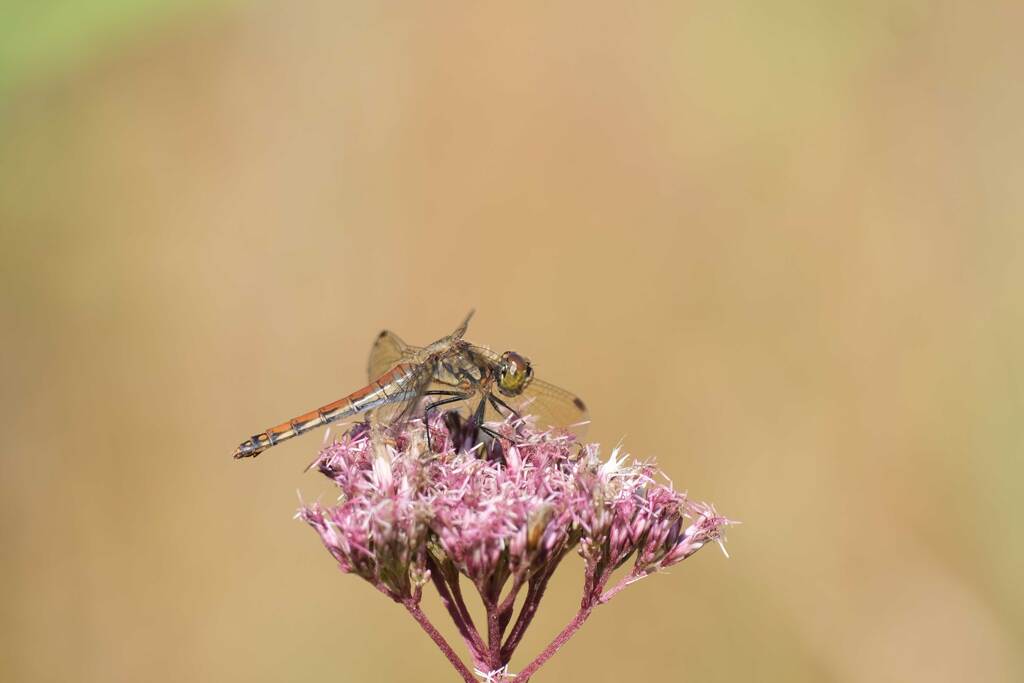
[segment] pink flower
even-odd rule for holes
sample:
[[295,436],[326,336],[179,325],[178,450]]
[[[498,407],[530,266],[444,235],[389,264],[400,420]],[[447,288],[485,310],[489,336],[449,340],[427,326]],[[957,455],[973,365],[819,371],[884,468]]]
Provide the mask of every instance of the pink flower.
[[[361,423],[323,450],[314,465],[340,489],[336,506],[303,506],[298,515],[315,529],[343,572],[357,574],[411,611],[467,681],[475,679],[418,608],[422,586],[432,581],[468,647],[477,671],[505,673],[510,659],[535,613],[551,576],[569,550],[576,548],[586,562],[581,610],[558,638],[513,680],[525,680],[572,635],[595,608],[638,579],[684,560],[710,541],[722,541],[722,531],[730,522],[707,504],[693,502],[670,486],[655,482],[659,472],[653,465],[635,462],[616,449],[603,461],[595,444],[580,445],[569,433],[536,430],[521,420],[492,425],[505,438],[483,442],[454,412],[434,418],[429,426],[435,451],[428,451],[423,422],[411,421],[397,434]],[[463,600],[460,577],[468,578],[483,599],[488,623],[478,630]],[[613,572],[632,559],[632,567],[613,588],[605,588]],[[515,599],[524,587],[527,594],[519,615],[513,615]]]

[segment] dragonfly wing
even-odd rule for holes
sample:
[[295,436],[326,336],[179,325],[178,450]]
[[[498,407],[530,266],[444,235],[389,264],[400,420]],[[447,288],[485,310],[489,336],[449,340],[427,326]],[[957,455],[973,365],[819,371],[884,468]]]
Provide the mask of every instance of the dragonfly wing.
[[[371,353],[370,364],[371,373],[379,367],[391,366],[395,363],[406,363],[417,368],[405,376],[401,382],[392,387],[386,387],[388,396],[402,396],[399,400],[377,409],[374,414],[376,421],[390,425],[402,425],[410,419],[421,416],[416,412],[425,405],[424,399],[442,400],[453,396],[454,392],[465,393],[461,378],[450,369],[439,370],[473,362],[460,346],[436,352],[424,362],[423,355],[430,350],[406,345],[392,333],[385,331],[380,334]],[[445,404],[452,409],[462,408],[460,405]],[[441,342],[435,342],[430,348],[438,346]]]
[[[528,384],[523,392],[517,396],[506,396],[496,391],[495,396],[508,403],[515,412],[523,416],[531,415],[537,418],[537,426],[543,429],[547,427],[559,427],[567,429],[581,438],[587,430],[587,423],[590,418],[586,405],[580,397],[571,392],[539,379],[535,379]],[[471,346],[473,353],[479,362],[488,366],[496,373],[501,362],[501,354],[484,346]],[[492,411],[488,411],[487,419],[505,419],[505,415],[497,415]]]
[[[567,428],[581,438],[586,430],[589,414],[584,402],[573,393],[540,379],[533,379],[520,396],[508,397],[496,392],[495,395],[523,416],[531,415],[535,417],[537,426],[541,428],[552,427]],[[472,346],[472,350],[480,362],[491,366],[492,370],[496,371],[500,363],[501,355],[486,347]]]
[[389,385],[385,385],[385,392],[396,399],[373,410],[372,415],[378,423],[388,426],[402,424],[415,415],[416,408],[425,392],[431,386],[432,374],[430,366],[422,363],[413,371],[407,374],[401,379]]
[[376,337],[371,350],[368,362],[368,378],[371,382],[381,376],[400,362],[404,361],[416,354],[418,347],[410,346],[403,341],[394,333],[388,330],[383,330]]
[[520,395],[515,397],[500,397],[523,416],[533,415],[536,419],[536,423],[539,428],[552,427],[567,428],[581,438],[584,434],[589,420],[589,413],[583,401],[573,393],[542,380],[534,379]]

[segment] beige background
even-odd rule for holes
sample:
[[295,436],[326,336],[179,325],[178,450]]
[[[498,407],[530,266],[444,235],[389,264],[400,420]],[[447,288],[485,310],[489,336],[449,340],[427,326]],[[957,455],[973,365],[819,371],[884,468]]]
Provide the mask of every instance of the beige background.
[[[341,576],[312,533],[291,518],[299,490],[310,499],[326,489],[305,467],[319,445],[316,437],[297,440],[252,463],[228,458],[240,439],[360,386],[371,337],[384,325],[417,343],[445,334],[475,305],[471,340],[529,354],[544,377],[577,391],[592,407],[592,438],[659,461],[678,485],[745,523],[731,532],[731,561],[711,548],[666,575],[644,581],[607,606],[538,676],[537,681],[1014,681],[1023,677],[1024,599],[1020,521],[1023,310],[1021,12],[1004,3],[754,3],[538,4],[262,2],[177,18],[55,77],[24,84],[8,94],[0,114],[0,285],[4,431],[0,678],[11,681],[270,681],[453,680],[447,664],[407,617],[354,578]],[[521,652],[534,652],[568,619],[579,590],[576,561],[557,583]]]

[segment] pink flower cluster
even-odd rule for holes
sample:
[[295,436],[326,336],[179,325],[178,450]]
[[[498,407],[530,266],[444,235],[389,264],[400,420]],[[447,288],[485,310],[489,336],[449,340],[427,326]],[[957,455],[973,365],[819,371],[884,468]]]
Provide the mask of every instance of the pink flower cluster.
[[[467,429],[454,412],[431,420],[431,451],[422,421],[409,422],[398,435],[361,423],[323,450],[314,465],[337,485],[341,495],[336,506],[305,506],[298,514],[315,529],[343,571],[358,574],[414,614],[466,681],[476,680],[418,608],[423,586],[432,581],[470,651],[477,673],[485,677],[504,671],[534,616],[551,574],[574,547],[584,559],[585,574],[580,612],[555,641],[517,676],[501,675],[524,681],[571,636],[595,608],[634,581],[689,557],[709,541],[720,541],[728,521],[708,505],[694,502],[657,479],[659,473],[654,466],[630,461],[616,449],[607,460],[600,459],[597,445],[581,445],[568,433],[535,430],[519,421],[492,426],[506,438],[485,443],[467,438]],[[488,623],[477,628],[463,598],[460,577],[468,579],[482,598]],[[613,587],[607,588],[614,571],[633,561]],[[518,615],[513,615],[514,602],[524,587],[527,595]]]

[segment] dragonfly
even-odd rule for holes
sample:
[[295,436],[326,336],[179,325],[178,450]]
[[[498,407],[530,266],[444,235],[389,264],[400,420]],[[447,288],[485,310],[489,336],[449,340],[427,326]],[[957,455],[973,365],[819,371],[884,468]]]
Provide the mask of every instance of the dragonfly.
[[545,426],[568,429],[581,437],[587,423],[587,409],[583,401],[572,393],[534,377],[533,367],[528,358],[514,351],[496,352],[462,339],[474,312],[470,311],[461,325],[450,334],[424,347],[409,346],[392,332],[384,329],[375,339],[368,362],[369,384],[344,397],[256,434],[240,444],[234,453],[235,459],[254,457],[276,445],[322,426],[352,419],[362,414],[370,415],[381,425],[400,425],[415,417],[421,417],[426,422],[432,412],[443,407],[474,406],[473,421],[478,428],[494,437],[500,436],[484,425],[488,416],[503,419],[530,414]]

